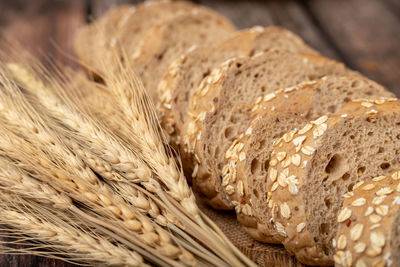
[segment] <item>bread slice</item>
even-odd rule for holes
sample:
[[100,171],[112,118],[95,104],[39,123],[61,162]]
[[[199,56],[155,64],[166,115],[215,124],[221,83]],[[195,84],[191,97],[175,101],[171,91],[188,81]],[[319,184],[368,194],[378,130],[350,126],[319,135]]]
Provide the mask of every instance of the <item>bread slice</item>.
[[387,176],[379,176],[374,178],[368,182],[361,182],[356,184],[351,192],[347,194],[338,218],[339,228],[336,237],[333,241],[333,246],[337,249],[334,256],[335,266],[397,266],[400,262],[400,240],[399,236],[400,230],[400,213],[399,209],[400,205],[400,170],[396,170]]
[[82,62],[92,68],[99,75],[107,71],[108,63],[112,56],[111,52],[113,48],[121,48],[129,55],[133,54],[139,42],[152,27],[177,15],[198,8],[199,6],[189,2],[183,1],[149,1],[136,5],[124,5],[113,8],[92,23],[80,29],[77,33],[75,39],[75,50],[77,55]]
[[188,103],[194,89],[199,87],[200,83],[212,70],[220,65],[225,61],[233,57],[250,56],[262,51],[273,49],[278,49],[294,53],[301,52],[312,54],[318,54],[313,49],[308,46],[297,36],[284,28],[278,27],[269,27],[265,28],[257,26],[250,29],[246,29],[238,32],[226,40],[214,45],[206,46],[201,46],[185,54],[173,62],[164,76],[158,87],[158,93],[161,97],[160,102],[161,125],[170,136],[173,144],[179,144],[180,131],[187,114]]
[[232,143],[241,133],[245,131],[250,117],[250,113],[256,99],[261,96],[272,92],[281,87],[288,87],[301,82],[318,79],[326,75],[344,75],[353,73],[342,64],[320,56],[300,54],[295,54],[276,50],[267,52],[251,57],[245,57],[230,61],[214,71],[212,75],[204,81],[200,87],[196,89],[190,102],[189,114],[182,133],[183,149],[183,157],[191,158],[194,165],[194,187],[207,198],[213,207],[223,209],[232,209],[233,205],[221,187],[222,178],[222,169],[227,163],[225,153]]
[[[395,97],[382,86],[362,76],[345,76],[341,77],[329,76],[315,81],[301,84],[285,89],[281,89],[265,96],[253,108],[247,130],[237,139],[233,143],[226,154],[228,161],[223,170],[223,185],[227,194],[233,202],[236,208],[238,220],[243,224],[250,235],[259,241],[271,243],[278,243],[282,240],[281,236],[276,234],[272,229],[257,229],[270,226],[257,223],[257,205],[263,206],[265,200],[262,196],[274,142],[285,133],[297,128],[302,128],[308,121],[316,119],[324,114],[336,112],[342,105],[352,100],[382,96],[387,97]],[[240,154],[233,153],[236,146],[244,144]],[[251,213],[247,213],[249,206],[253,206]],[[297,156],[295,164],[299,164]]]
[[217,13],[206,8],[197,8],[190,12],[186,12],[171,19],[155,26],[147,32],[146,36],[142,39],[133,55],[134,61],[134,68],[141,78],[152,99],[157,103],[159,98],[157,90],[157,86],[173,60],[179,57],[190,48],[201,45],[211,45],[219,42],[227,38],[235,31],[235,27],[226,19]]
[[352,190],[353,186],[360,181],[367,180],[379,175],[386,175],[400,167],[400,101],[395,99],[379,99],[351,102],[343,106],[338,114],[321,117],[300,129],[287,133],[275,143],[270,162],[264,194],[258,195],[264,198],[264,211],[257,214],[265,214],[261,219],[267,224],[273,223],[276,231],[284,238],[283,243],[288,251],[294,254],[299,261],[311,265],[332,265],[334,250],[332,246],[332,239],[336,236],[338,226],[337,217],[344,200],[343,195]]

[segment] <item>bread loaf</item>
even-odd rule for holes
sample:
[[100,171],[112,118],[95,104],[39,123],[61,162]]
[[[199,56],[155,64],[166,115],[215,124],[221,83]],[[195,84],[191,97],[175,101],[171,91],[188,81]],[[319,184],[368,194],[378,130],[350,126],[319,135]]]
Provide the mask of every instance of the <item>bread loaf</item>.
[[264,198],[264,210],[258,213],[265,224],[272,223],[277,231],[283,238],[283,243],[288,251],[295,254],[301,262],[311,265],[332,265],[334,250],[332,246],[332,240],[336,234],[338,225],[337,220],[338,214],[343,202],[343,195],[352,190],[353,186],[360,181],[368,180],[378,175],[386,175],[396,169],[400,168],[400,101],[393,99],[376,99],[351,102],[343,106],[338,114],[321,117],[305,125],[301,130],[294,130],[285,134],[275,144],[270,161],[265,190],[259,197]]
[[141,78],[145,87],[156,104],[159,98],[157,91],[157,86],[173,60],[180,57],[186,51],[200,45],[211,45],[219,42],[225,39],[232,34],[235,28],[229,21],[217,13],[206,8],[197,8],[189,12],[185,12],[151,28],[146,34],[140,42],[133,55],[134,69]]
[[232,143],[241,133],[245,131],[250,117],[250,113],[256,99],[263,95],[273,92],[277,88],[291,86],[301,82],[315,80],[327,75],[344,75],[353,73],[342,64],[320,56],[299,54],[295,54],[276,50],[263,53],[256,56],[241,58],[227,62],[222,67],[215,70],[211,76],[203,81],[200,87],[196,89],[190,102],[187,120],[182,133],[183,149],[184,158],[192,157],[194,166],[193,177],[193,185],[209,202],[213,207],[221,209],[233,209],[232,204],[221,186],[222,178],[222,170],[226,163],[225,153]]
[[100,59],[105,62],[109,62],[111,56],[110,51],[116,42],[115,35],[117,33],[128,17],[136,11],[135,6],[127,5],[122,5],[109,10],[98,19],[90,24],[80,28],[75,35],[74,42],[74,49],[83,67],[88,71],[98,76],[104,71],[104,67]]
[[400,262],[399,250],[400,216],[399,208],[400,202],[400,170],[396,170],[387,176],[378,176],[367,182],[361,181],[354,186],[352,191],[346,194],[342,209],[340,210],[338,219],[339,227],[336,238],[332,240],[333,246],[337,250],[334,256],[335,266],[344,266],[348,267],[353,266],[361,267],[372,266],[398,266]]
[[[263,206],[265,200],[261,197],[264,192],[265,182],[274,142],[285,133],[297,128],[303,127],[308,121],[316,119],[324,114],[336,112],[343,104],[356,99],[381,96],[390,97],[395,96],[382,86],[362,76],[345,76],[341,77],[329,76],[318,80],[297,85],[286,89],[282,89],[266,95],[254,104],[247,130],[237,139],[233,142],[226,154],[228,161],[223,170],[223,185],[227,194],[233,202],[236,208],[238,219],[245,227],[248,233],[257,240],[270,243],[278,243],[283,239],[277,234],[266,235],[262,233],[274,233],[274,231],[262,229],[257,228],[271,226],[262,223],[258,225],[257,220],[261,217],[257,213],[258,205]],[[243,145],[240,153],[234,153],[236,147]],[[294,157],[295,164],[299,164],[299,157]],[[248,215],[249,206],[253,207]]]
[[198,87],[203,78],[207,76],[212,70],[220,65],[225,61],[233,57],[245,56],[249,56],[272,49],[278,49],[290,52],[302,52],[312,54],[317,54],[315,51],[305,44],[299,37],[287,30],[280,27],[271,27],[265,28],[257,26],[250,29],[243,30],[236,33],[231,37],[226,40],[214,45],[206,46],[200,46],[174,61],[168,69],[158,87],[158,93],[161,97],[160,102],[161,125],[167,132],[171,138],[171,144],[179,144],[180,131],[187,114],[188,103],[194,89]]
[[124,5],[113,8],[92,23],[80,29],[75,36],[75,50],[80,60],[91,68],[100,75],[105,71],[109,71],[109,67],[108,63],[112,62],[112,51],[116,49],[121,49],[128,55],[132,55],[136,50],[138,44],[150,29],[154,26],[180,14],[191,11],[196,8],[203,8],[190,2],[184,1],[148,1],[137,5]]

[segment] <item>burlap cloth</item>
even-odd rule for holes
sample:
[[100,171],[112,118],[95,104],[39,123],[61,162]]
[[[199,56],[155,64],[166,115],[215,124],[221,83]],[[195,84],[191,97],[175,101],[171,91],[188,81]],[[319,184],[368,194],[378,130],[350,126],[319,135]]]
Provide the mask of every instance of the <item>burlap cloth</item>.
[[264,244],[256,241],[249,237],[237,221],[234,212],[224,211],[214,211],[199,200],[199,206],[203,212],[213,220],[221,229],[232,242],[237,247],[246,255],[260,266],[277,266],[284,267],[288,266],[293,267],[303,267],[306,266],[300,263],[292,256],[291,257],[282,245],[276,245]]

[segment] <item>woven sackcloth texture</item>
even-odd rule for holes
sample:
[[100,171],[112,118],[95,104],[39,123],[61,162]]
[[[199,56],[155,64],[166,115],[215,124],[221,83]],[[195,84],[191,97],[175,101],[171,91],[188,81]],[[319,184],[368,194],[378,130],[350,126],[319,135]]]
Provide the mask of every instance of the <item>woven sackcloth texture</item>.
[[283,246],[277,245],[264,244],[256,241],[249,237],[237,221],[235,213],[232,211],[217,211],[212,209],[205,204],[199,201],[199,205],[202,211],[215,222],[231,241],[237,247],[247,256],[260,266],[265,266],[272,267],[270,266],[289,267],[301,267],[305,266],[297,261],[293,256],[290,256]]

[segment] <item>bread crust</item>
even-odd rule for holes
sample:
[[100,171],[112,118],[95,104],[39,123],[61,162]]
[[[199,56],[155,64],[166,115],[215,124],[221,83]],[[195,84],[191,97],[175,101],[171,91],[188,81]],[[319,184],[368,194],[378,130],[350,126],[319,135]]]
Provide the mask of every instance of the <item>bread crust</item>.
[[[332,265],[334,261],[322,251],[318,249],[312,235],[309,231],[307,217],[304,203],[307,196],[303,195],[302,187],[311,168],[310,164],[316,152],[327,142],[324,138],[327,132],[334,130],[342,123],[355,117],[361,120],[371,117],[376,117],[400,113],[400,101],[393,99],[379,99],[377,100],[362,100],[352,102],[344,106],[338,114],[327,116],[323,116],[312,122],[299,130],[296,129],[291,132],[286,134],[275,143],[271,158],[276,164],[271,164],[268,172],[266,190],[268,201],[268,206],[275,230],[282,235],[284,239],[283,243],[288,251],[295,254],[298,259],[302,262],[311,265]],[[294,155],[299,155],[301,159],[299,166],[292,164],[291,160]],[[283,159],[278,157],[283,154],[286,156]]]

